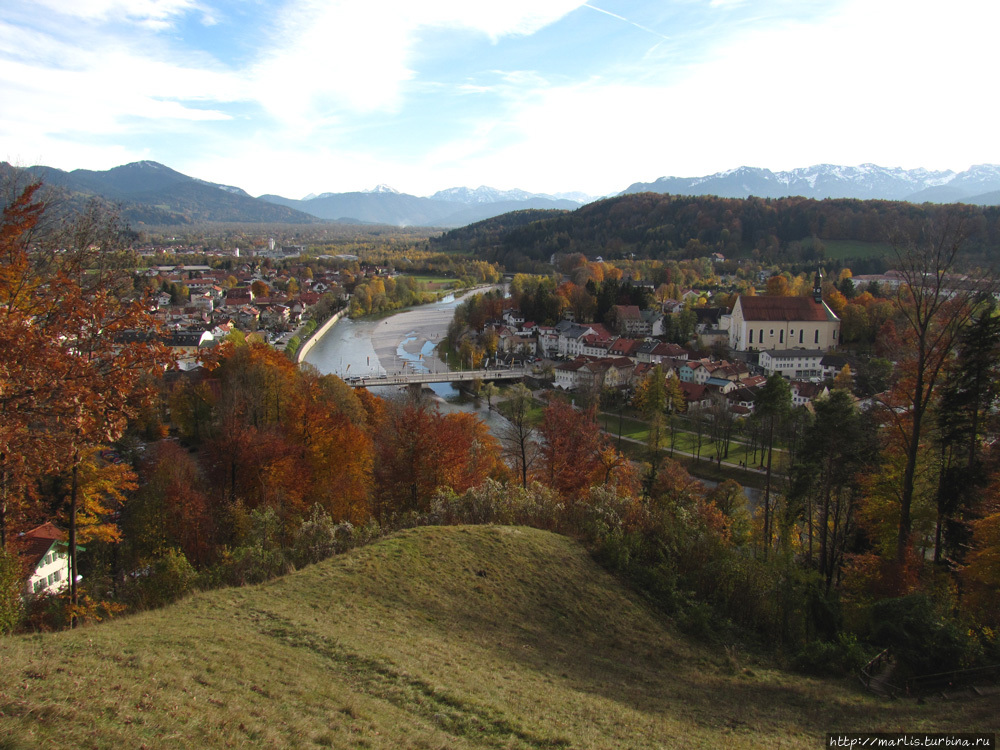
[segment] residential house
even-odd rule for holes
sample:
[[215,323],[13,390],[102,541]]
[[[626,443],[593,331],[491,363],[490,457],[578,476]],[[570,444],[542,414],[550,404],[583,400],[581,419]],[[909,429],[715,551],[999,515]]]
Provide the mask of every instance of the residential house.
[[709,388],[706,385],[689,382],[681,382],[680,385],[687,404],[687,411],[692,412],[710,408],[713,402]]
[[823,378],[835,378],[842,371],[845,366],[849,367],[853,376],[856,373],[857,367],[855,362],[845,355],[835,354],[827,354],[820,362]]
[[609,357],[597,358],[580,355],[570,362],[562,363],[555,367],[555,383],[558,388],[569,389],[594,390],[602,388],[617,388],[629,386],[632,382],[635,365],[630,359],[623,357]]
[[641,335],[646,335],[647,332],[643,330],[645,326],[640,310],[637,305],[615,305],[611,311],[611,316],[617,333],[628,336]]
[[790,386],[793,406],[804,406],[810,404],[817,399],[826,397],[829,393],[828,389],[824,384],[800,381],[791,381]]
[[69,582],[69,564],[68,545],[65,534],[51,523],[45,523],[19,536],[22,548],[21,553],[25,559],[26,567],[29,572],[25,588],[25,594],[42,594],[57,593],[66,588]]
[[637,358],[637,353],[640,346],[641,342],[630,338],[618,338],[611,343],[607,350],[608,355],[614,357],[627,357],[635,361]]

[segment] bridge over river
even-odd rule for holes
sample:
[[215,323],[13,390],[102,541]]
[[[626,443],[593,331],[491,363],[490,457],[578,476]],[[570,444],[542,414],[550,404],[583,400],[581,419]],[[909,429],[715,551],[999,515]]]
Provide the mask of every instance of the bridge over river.
[[458,371],[412,373],[362,377],[355,377],[346,379],[347,384],[354,388],[399,385],[416,385],[434,383],[445,383],[470,382],[475,380],[490,381],[519,380],[531,374],[529,368],[514,368],[512,369],[485,369]]

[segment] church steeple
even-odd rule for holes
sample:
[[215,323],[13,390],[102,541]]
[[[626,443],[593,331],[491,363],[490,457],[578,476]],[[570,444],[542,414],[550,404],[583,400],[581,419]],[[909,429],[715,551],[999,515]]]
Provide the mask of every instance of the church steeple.
[[814,281],[813,298],[816,303],[822,303],[823,299],[822,294],[822,271],[818,266]]

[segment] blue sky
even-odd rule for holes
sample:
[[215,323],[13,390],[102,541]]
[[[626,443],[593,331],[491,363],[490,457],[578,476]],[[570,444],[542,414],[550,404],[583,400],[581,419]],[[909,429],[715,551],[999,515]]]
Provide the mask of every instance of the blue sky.
[[976,163],[1000,163],[994,29],[1000,27],[1000,3],[992,0],[596,0],[9,0],[0,4],[0,157],[20,165],[105,169],[142,158],[158,161],[192,176],[241,187],[254,195],[273,193],[298,198],[312,192],[361,190],[383,183],[417,196],[459,185],[605,195],[665,175],[696,176],[746,165],[781,170],[821,163],[963,170]]

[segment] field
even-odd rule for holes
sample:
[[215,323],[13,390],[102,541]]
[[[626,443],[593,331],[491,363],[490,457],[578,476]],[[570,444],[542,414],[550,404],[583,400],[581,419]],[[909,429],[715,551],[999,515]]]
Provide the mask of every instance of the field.
[[957,704],[888,702],[861,693],[857,681],[824,681],[783,673],[731,649],[711,648],[686,641],[607,574],[572,540],[537,530],[503,527],[432,527],[411,530],[264,585],[197,594],[167,609],[62,633],[9,638],[0,642],[0,748],[74,747],[600,748],[819,748],[827,731],[985,730],[996,727],[997,698]]
[[429,291],[438,291],[453,288],[456,284],[456,280],[453,278],[413,274],[412,277]]
[[883,243],[872,243],[850,240],[822,240],[825,251],[825,257],[832,259],[841,260],[856,258],[862,258],[890,256],[893,251],[890,245]]

